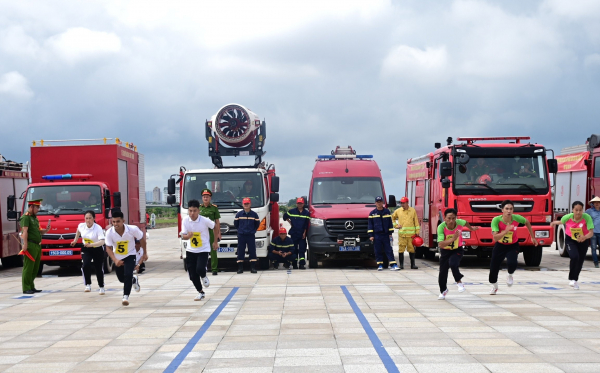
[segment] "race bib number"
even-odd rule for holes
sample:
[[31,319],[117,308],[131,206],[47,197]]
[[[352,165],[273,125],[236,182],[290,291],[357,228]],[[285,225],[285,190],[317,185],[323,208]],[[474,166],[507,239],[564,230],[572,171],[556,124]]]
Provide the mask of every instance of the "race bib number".
[[509,231],[509,232],[505,234],[502,238],[500,242],[504,244],[508,244],[512,243],[513,239],[513,231]]
[[116,254],[121,255],[127,256],[128,254],[128,247],[129,241],[118,241],[116,247]]
[[93,242],[93,240],[85,238],[83,238],[84,243],[88,244],[92,244]]
[[455,249],[456,242],[454,240],[454,234],[446,236],[446,239],[451,239],[452,241],[449,246],[446,246],[445,249]]
[[199,232],[194,232],[192,237],[190,240],[191,247],[198,248],[202,246],[202,242],[201,235]]
[[581,228],[571,228],[570,230],[572,238],[576,240],[583,235],[583,229]]

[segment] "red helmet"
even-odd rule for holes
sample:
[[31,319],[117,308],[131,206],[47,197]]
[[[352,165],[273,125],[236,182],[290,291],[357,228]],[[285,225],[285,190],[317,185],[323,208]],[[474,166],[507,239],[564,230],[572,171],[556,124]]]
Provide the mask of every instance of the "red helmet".
[[285,227],[280,227],[279,232],[279,234],[287,234],[287,231]]
[[400,200],[401,203],[405,203],[409,202],[409,199],[406,197],[402,197]]
[[485,174],[481,176],[477,179],[477,182],[480,184],[486,184],[492,181],[491,177],[489,175]]
[[422,238],[419,236],[413,236],[412,243],[414,247],[420,247],[422,246],[424,242]]

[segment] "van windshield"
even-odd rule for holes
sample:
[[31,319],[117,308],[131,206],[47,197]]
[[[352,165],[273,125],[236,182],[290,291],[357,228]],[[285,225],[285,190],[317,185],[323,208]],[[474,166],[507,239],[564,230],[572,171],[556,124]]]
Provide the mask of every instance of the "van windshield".
[[43,199],[38,215],[51,215],[58,214],[63,215],[78,214],[82,214],[86,211],[90,210],[98,213],[102,213],[101,194],[100,187],[92,185],[67,185],[65,186],[53,186],[33,187],[29,188],[27,195],[27,201],[39,199]]
[[374,203],[376,196],[383,196],[383,191],[381,179],[374,177],[335,177],[331,178],[315,178],[313,182],[311,197],[311,204],[315,205],[322,204],[359,204]]
[[219,209],[226,208],[241,208],[243,198],[250,197],[252,208],[261,207],[265,205],[265,200],[263,184],[263,178],[261,172],[245,172],[235,173],[190,173],[185,175],[185,180],[182,206],[187,209],[189,201],[195,199],[202,203],[202,190],[206,188],[210,189],[212,193],[211,203],[215,204]]

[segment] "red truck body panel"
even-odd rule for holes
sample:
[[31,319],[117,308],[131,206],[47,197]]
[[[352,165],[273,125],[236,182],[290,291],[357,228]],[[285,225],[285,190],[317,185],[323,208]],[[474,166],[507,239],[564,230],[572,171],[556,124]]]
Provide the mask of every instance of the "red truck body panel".
[[[9,221],[7,217],[8,206],[6,205],[7,197],[13,194],[18,199],[27,187],[29,177],[28,172],[8,170],[0,170],[0,231],[2,234],[2,238],[0,242],[0,258],[3,258],[3,265],[8,266],[5,261],[10,257],[14,257],[19,253],[21,246],[18,234],[20,229],[18,221]],[[9,262],[13,264],[14,258]]]

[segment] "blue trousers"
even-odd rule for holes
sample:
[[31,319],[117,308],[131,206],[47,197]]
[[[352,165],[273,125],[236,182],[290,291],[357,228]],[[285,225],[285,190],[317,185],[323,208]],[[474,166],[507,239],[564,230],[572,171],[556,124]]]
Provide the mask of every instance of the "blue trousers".
[[392,247],[391,248],[390,238],[388,234],[381,235],[375,233],[373,242],[374,244],[374,248],[376,261],[378,265],[383,264],[384,253],[387,257],[390,265],[396,264]]
[[257,259],[256,252],[256,248],[255,235],[245,234],[239,234],[238,237],[237,260],[240,261],[244,261],[246,248],[248,249],[248,253],[250,261],[256,261]]
[[307,247],[307,243],[306,239],[302,239],[300,235],[300,238],[296,238],[292,237],[292,238],[294,245],[294,250],[291,259],[295,260],[299,260],[299,265],[305,265],[305,259]]
[[291,255],[289,255],[284,258],[279,255],[273,254],[271,251],[268,255],[268,260],[271,262],[276,262],[285,264],[289,264],[289,261],[293,259],[293,254]]
[[591,238],[591,247],[592,255],[594,263],[598,263],[597,249],[599,249],[600,241],[600,233],[594,233],[594,234]]

